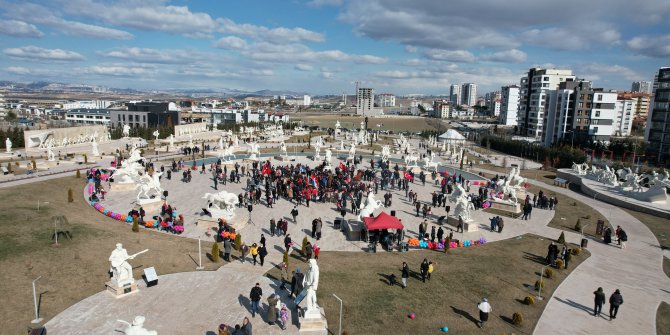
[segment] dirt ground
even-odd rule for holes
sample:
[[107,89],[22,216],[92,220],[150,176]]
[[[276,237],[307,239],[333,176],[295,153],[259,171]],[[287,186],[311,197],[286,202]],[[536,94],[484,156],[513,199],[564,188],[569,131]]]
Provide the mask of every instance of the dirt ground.
[[[549,240],[531,235],[525,235],[517,238],[468,248],[453,249],[447,253],[435,251],[413,251],[404,253],[380,251],[376,253],[322,252],[319,257],[320,270],[319,301],[329,318],[329,326],[333,327],[339,315],[339,303],[332,295],[336,295],[344,301],[343,329],[350,334],[436,334],[443,325],[449,327],[449,333],[462,334],[480,334],[485,333],[506,334],[531,334],[546,304],[546,300],[539,301],[533,306],[524,305],[523,300],[526,296],[538,294],[526,285],[534,285],[543,266]],[[573,258],[568,270],[554,270],[554,278],[545,280],[542,296],[550,296],[563,279],[590,255],[586,252]],[[475,323],[479,317],[476,305],[483,297],[487,297],[495,312],[491,316],[484,332]],[[407,289],[402,289],[399,285],[389,286],[387,276],[394,273],[400,282],[400,270],[403,261],[407,262],[411,271]],[[436,264],[431,280],[423,284],[419,278],[419,265],[425,257]],[[515,311],[523,315],[524,323],[518,327],[511,324],[512,315]],[[306,270],[307,264],[292,257],[289,267],[291,271],[297,267]],[[278,278],[279,271],[274,269],[267,275]],[[411,312],[417,314],[414,321],[407,317]]]
[[[198,250],[197,241],[166,234],[147,231],[142,228],[139,233],[133,233],[130,226],[108,218],[97,212],[84,201],[82,193],[85,180],[72,176],[10,188],[0,189],[0,275],[0,290],[3,296],[0,312],[3,318],[1,334],[24,334],[34,316],[31,281],[41,276],[36,285],[41,315],[46,321],[73,304],[89,296],[105,289],[105,283],[108,279],[109,264],[108,259],[117,242],[123,243],[130,254],[146,249],[151,250],[130,263],[135,269],[135,278],[141,278],[143,268],[153,266],[159,274],[189,271],[195,271]],[[59,247],[52,247],[53,224],[50,217],[64,214],[69,221],[72,240],[59,238]],[[203,257],[203,266],[208,270],[216,270],[222,263],[214,264]],[[74,203],[67,203],[67,192],[69,188],[74,189]],[[203,254],[212,248],[210,243],[203,243]],[[40,203],[40,210],[36,211],[38,199]]]
[[[370,117],[368,120],[368,127],[372,129],[382,130],[419,132],[423,130],[440,130],[445,131],[449,128],[448,123],[444,122],[440,124],[440,120],[422,117],[410,118],[378,118]],[[310,125],[335,128],[335,124],[339,120],[342,128],[346,128],[350,130],[356,129],[360,129],[360,122],[364,121],[364,117],[354,116],[324,115],[291,115],[291,121],[303,121],[306,125]]]

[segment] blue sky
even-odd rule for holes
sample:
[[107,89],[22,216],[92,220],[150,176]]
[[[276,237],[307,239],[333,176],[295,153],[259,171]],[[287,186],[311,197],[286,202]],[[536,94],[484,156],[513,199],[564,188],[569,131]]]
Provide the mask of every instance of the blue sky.
[[453,83],[474,82],[480,86],[479,93],[496,90],[502,85],[515,84],[528,68],[536,66],[572,69],[578,77],[592,80],[596,87],[622,90],[629,89],[632,81],[651,80],[660,66],[670,66],[670,0],[589,0],[540,1],[534,0],[412,0],[291,0],[287,1],[229,0],[25,0],[0,0],[0,79],[26,82],[39,80],[94,84],[111,87],[153,89],[186,88],[229,88],[247,90],[275,89],[324,94],[353,93],[356,80],[378,92],[445,94]]

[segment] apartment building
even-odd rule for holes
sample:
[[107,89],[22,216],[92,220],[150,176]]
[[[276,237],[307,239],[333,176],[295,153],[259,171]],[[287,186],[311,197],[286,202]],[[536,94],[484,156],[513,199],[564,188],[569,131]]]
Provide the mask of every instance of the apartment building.
[[450,113],[451,107],[450,102],[445,100],[435,100],[433,103],[433,110],[432,115],[433,117],[438,118],[445,119],[450,117]]
[[517,115],[519,104],[519,86],[515,85],[509,86],[503,86],[501,89],[501,99],[499,121],[501,125],[513,126],[517,126]]
[[637,93],[642,93],[651,94],[652,92],[652,83],[648,81],[637,81],[632,83],[631,87],[631,91]]
[[658,162],[667,161],[670,157],[670,67],[661,67],[655,77],[653,97],[650,114],[648,118],[647,125],[645,131],[645,141],[648,141],[649,145],[647,150],[650,155],[655,156]]
[[372,112],[374,105],[374,90],[371,88],[358,88],[357,95],[357,100],[356,111],[357,115],[366,115]]
[[500,115],[502,100],[501,92],[500,91],[496,91],[494,92],[490,92],[486,94],[485,98],[485,102],[488,110],[491,116],[493,116],[497,117]]
[[450,86],[450,100],[452,105],[455,106],[460,104],[461,102],[461,86],[458,84],[454,84]]
[[395,107],[396,103],[396,96],[390,93],[382,93],[376,96],[377,101],[377,105],[380,107]]
[[619,93],[615,107],[616,111],[616,117],[614,131],[614,135],[621,136],[630,136],[633,125],[633,122],[635,118],[635,112],[637,103],[637,99],[627,99],[623,98]]
[[460,103],[461,105],[470,106],[474,106],[477,102],[477,85],[472,83],[466,83],[461,86],[461,99]]
[[558,89],[560,83],[570,79],[576,79],[571,70],[531,68],[525,76],[521,78],[520,82],[518,120],[519,131],[521,135],[534,137],[539,139],[543,138],[543,123],[546,111],[546,101],[547,91]]

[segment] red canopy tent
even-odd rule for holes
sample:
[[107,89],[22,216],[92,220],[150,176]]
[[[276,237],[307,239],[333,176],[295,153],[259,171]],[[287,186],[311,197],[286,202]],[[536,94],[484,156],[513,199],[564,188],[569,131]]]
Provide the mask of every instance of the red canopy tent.
[[363,220],[366,226],[367,230],[395,229],[404,229],[404,227],[400,220],[382,211],[376,218],[370,217],[364,217]]

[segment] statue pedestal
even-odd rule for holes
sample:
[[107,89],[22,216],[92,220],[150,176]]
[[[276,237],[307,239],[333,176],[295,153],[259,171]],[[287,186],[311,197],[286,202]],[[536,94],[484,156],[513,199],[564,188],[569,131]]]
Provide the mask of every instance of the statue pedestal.
[[139,210],[140,206],[141,207],[147,212],[151,212],[160,211],[160,209],[163,204],[162,200],[159,198],[156,198],[152,199],[141,199],[141,201],[136,201],[135,204],[135,208]]
[[319,307],[320,309],[316,310],[305,311],[304,316],[299,316],[299,334],[320,335],[328,335],[327,322],[323,308]]
[[136,281],[133,280],[132,283],[128,283],[122,286],[119,286],[111,281],[108,281],[106,284],[107,292],[109,292],[116,298],[120,298],[127,295],[138,292],[139,290]]
[[[479,230],[479,225],[472,220],[467,220],[469,221],[464,221],[464,225],[463,230],[465,232],[474,232]],[[458,223],[459,223],[458,217],[449,217],[447,223],[456,227],[458,227]]]
[[285,162],[294,160],[294,158],[290,156],[285,156],[281,155],[279,156],[274,156],[274,158],[275,160]]
[[503,200],[493,200],[489,202],[491,202],[491,206],[490,208],[503,211],[512,213],[517,214],[521,213],[521,208],[519,203],[513,203]]
[[137,184],[133,182],[128,183],[118,182],[113,182],[112,184],[111,182],[111,187],[110,192],[131,191],[135,190],[137,186]]

